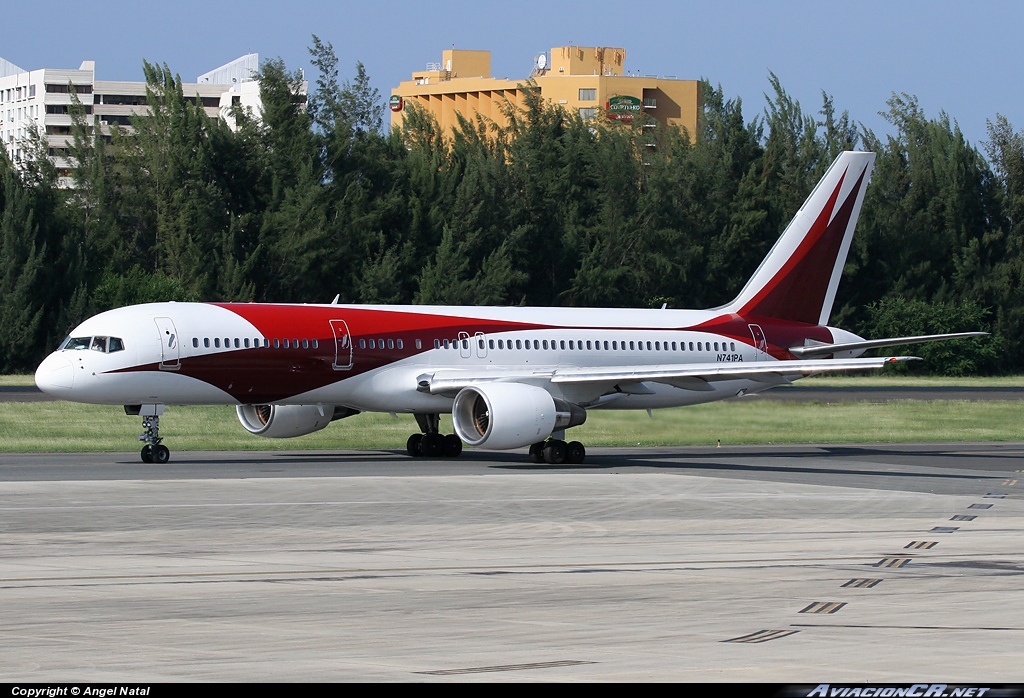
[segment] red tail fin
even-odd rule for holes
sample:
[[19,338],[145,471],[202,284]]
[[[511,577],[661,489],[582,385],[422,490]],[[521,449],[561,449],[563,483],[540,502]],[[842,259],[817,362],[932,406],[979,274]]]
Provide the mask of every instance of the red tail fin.
[[741,293],[723,309],[743,315],[773,318],[811,324],[827,324],[861,207],[875,157],[875,153],[859,152],[845,152],[838,157],[812,192]]

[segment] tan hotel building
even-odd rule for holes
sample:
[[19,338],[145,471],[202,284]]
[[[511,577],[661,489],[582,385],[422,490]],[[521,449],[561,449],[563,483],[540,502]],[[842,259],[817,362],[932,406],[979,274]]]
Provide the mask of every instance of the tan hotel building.
[[[651,123],[651,118],[660,124],[686,128],[692,134],[696,133],[697,116],[701,108],[698,81],[652,76],[624,75],[625,48],[565,46],[552,48],[549,57],[543,54],[536,59],[532,78],[545,98],[581,115],[584,119],[599,118]],[[505,101],[523,107],[524,82],[491,77],[490,51],[443,50],[442,63],[428,65],[426,70],[413,73],[411,80],[402,83],[391,93],[392,128],[402,127],[404,110],[411,104],[416,104],[433,114],[443,128],[457,125],[456,112],[471,120],[479,113],[503,126],[507,124],[502,107]]]

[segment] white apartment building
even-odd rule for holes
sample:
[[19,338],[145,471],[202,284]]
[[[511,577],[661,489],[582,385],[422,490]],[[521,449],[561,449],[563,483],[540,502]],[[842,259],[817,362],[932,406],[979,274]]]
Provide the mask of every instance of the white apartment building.
[[[0,139],[14,163],[32,156],[25,145],[33,127],[45,136],[48,152],[63,177],[70,177],[70,163],[66,158],[72,123],[70,112],[73,92],[84,107],[86,115],[92,118],[101,136],[109,136],[112,124],[130,128],[130,116],[146,110],[146,82],[96,80],[94,61],[85,61],[76,69],[43,69],[26,71],[0,57]],[[240,105],[258,116],[261,108],[258,83],[259,57],[256,53],[246,55],[198,77],[196,82],[182,85],[185,98],[199,100],[209,117],[223,119],[234,129],[235,124],[231,114],[232,105]]]

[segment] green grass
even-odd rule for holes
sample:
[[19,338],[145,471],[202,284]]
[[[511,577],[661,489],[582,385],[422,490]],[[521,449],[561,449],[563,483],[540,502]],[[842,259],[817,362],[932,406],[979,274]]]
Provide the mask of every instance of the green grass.
[[803,379],[793,385],[799,386],[832,387],[953,387],[1024,387],[1024,376],[967,377],[919,376],[897,375],[883,369],[879,371],[866,372],[856,375],[836,375],[822,374]]
[[[903,401],[883,403],[816,403],[767,401],[752,399],[654,411],[652,419],[645,412],[591,411],[587,423],[568,432],[589,446],[713,445],[719,439],[725,444],[981,441],[1024,441],[1024,401]],[[161,434],[174,450],[401,449],[416,426],[411,416],[364,414],[337,422],[322,431],[294,439],[264,439],[248,434],[237,421],[233,407],[169,407],[161,421]],[[85,405],[65,402],[0,403],[0,452],[51,452],[124,451],[137,449],[142,419],[124,415],[122,407]],[[442,431],[451,432],[450,416],[442,416]]]
[[0,375],[0,386],[30,386],[34,385],[34,380],[33,375]]

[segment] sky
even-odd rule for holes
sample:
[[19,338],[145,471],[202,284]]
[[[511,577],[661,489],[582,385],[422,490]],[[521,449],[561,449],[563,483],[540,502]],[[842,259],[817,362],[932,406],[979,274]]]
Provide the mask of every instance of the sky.
[[334,46],[343,80],[353,77],[359,60],[382,96],[429,62],[440,62],[444,48],[491,50],[493,77],[528,78],[536,54],[560,45],[625,47],[627,72],[692,79],[706,78],[722,88],[727,98],[741,98],[747,122],[764,110],[770,70],[806,111],[818,112],[824,91],[833,97],[836,108],[880,134],[892,131],[879,113],[894,92],[915,95],[928,118],[945,112],[979,148],[987,138],[986,123],[1002,113],[1018,131],[1024,129],[1024,52],[1020,51],[1024,17],[1024,3],[999,0],[972,3],[937,0],[823,2],[746,0],[613,2],[603,0],[496,3],[453,0],[432,3],[395,0],[372,2],[179,0],[173,3],[48,0],[44,10],[34,3],[6,1],[0,56],[24,69],[77,68],[83,60],[95,60],[97,80],[142,80],[142,60],[167,65],[187,82],[248,52],[258,52],[261,59],[281,58],[289,70],[302,68],[311,84],[316,78],[307,53],[313,33]]

